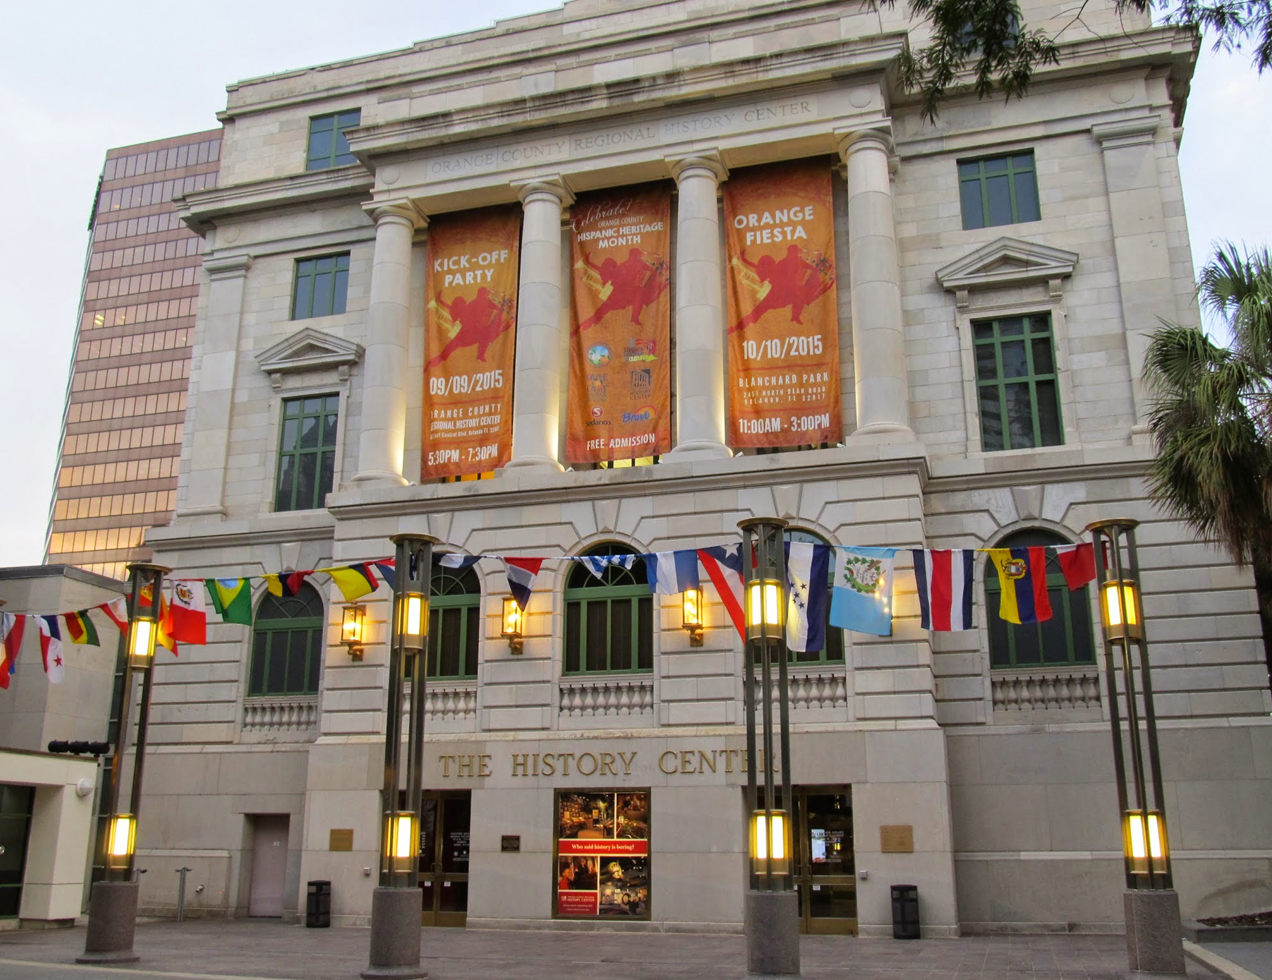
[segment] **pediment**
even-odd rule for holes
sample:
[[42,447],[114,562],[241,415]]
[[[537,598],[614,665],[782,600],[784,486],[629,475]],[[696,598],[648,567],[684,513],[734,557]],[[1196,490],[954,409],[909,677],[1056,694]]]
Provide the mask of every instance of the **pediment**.
[[1053,296],[1060,295],[1061,280],[1071,276],[1079,258],[1078,253],[1004,236],[937,270],[936,277],[945,290],[956,292],[958,306],[966,305],[968,292],[973,289],[1016,286],[1046,281]]
[[337,368],[342,378],[347,377],[349,367],[362,359],[365,351],[361,345],[311,328],[305,328],[255,356],[261,369],[271,375],[276,388],[284,374],[310,372]]

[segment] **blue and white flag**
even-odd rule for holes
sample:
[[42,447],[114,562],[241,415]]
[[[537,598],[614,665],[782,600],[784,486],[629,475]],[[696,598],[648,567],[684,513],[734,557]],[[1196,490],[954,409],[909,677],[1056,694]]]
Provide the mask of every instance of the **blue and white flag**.
[[787,547],[786,573],[787,577],[788,603],[786,626],[787,644],[789,649],[802,652],[822,650],[825,646],[829,593],[827,586],[829,576],[831,548],[826,545],[803,542],[790,542]]
[[879,636],[890,636],[892,631],[893,580],[895,548],[838,548],[832,592],[829,622],[833,626]]
[[660,594],[670,594],[681,593],[688,589],[698,589],[700,585],[698,557],[697,549],[653,553],[644,555],[651,593]]
[[637,554],[623,554],[619,555],[601,555],[579,556],[574,559],[584,564],[597,580],[603,578],[607,567],[614,566],[629,569],[633,568],[635,563],[641,556]]
[[473,556],[457,553],[445,553],[438,556],[437,560],[437,564],[442,567],[463,570],[471,567],[481,560],[481,555]]

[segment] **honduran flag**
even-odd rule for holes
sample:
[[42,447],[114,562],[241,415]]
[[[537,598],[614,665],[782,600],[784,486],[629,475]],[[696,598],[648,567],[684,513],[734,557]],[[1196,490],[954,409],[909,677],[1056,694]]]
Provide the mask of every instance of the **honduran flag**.
[[743,601],[744,595],[743,562],[740,543],[729,547],[719,546],[698,549],[698,557],[712,582],[740,636],[745,641],[746,631]]
[[595,578],[602,579],[607,569],[612,566],[627,569],[632,569],[636,561],[642,556],[635,554],[617,554],[613,555],[599,555],[577,556],[574,560],[583,563]]
[[973,629],[972,607],[974,551],[963,549],[941,550],[912,549],[918,597],[920,604],[922,627],[932,631],[956,631]]
[[790,542],[787,546],[786,564],[787,592],[786,641],[789,649],[802,652],[822,650],[826,644],[826,629],[829,607],[830,546],[808,542]]
[[692,549],[652,553],[644,555],[650,589],[654,594],[673,594],[700,587],[698,550]]
[[524,612],[532,591],[534,582],[544,560],[543,558],[525,558],[505,557],[501,560],[504,562],[510,590],[520,610]]
[[373,570],[372,563],[361,563],[353,565],[321,569],[329,575],[340,591],[346,602],[352,602],[377,590],[379,582]]
[[997,572],[1001,588],[1000,603],[1000,618],[1016,624],[1030,624],[1049,620],[1052,616],[1046,578],[1046,548],[1042,546],[1002,549],[988,549],[989,560]]
[[1055,546],[1054,550],[1068,587],[1071,591],[1081,588],[1095,580],[1096,574],[1093,543],[1088,542],[1071,545]]
[[16,664],[25,628],[26,616],[22,614],[2,613],[0,617],[0,638],[3,642],[4,655],[0,660],[0,689],[8,689],[11,675],[16,674]]
[[40,633],[40,644],[44,667],[50,683],[62,683],[64,676],[64,669],[61,638],[56,615],[40,615],[35,617],[38,621]]

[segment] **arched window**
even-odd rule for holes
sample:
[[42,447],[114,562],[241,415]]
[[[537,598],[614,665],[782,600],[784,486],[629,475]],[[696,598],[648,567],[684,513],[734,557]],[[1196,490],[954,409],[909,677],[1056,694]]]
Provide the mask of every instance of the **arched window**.
[[325,645],[325,616],[323,603],[318,591],[306,582],[295,597],[277,597],[267,593],[258,607],[255,620],[248,696],[281,696],[314,694],[318,692],[319,676]]
[[460,570],[435,566],[431,581],[429,648],[426,675],[428,679],[469,679],[477,677],[478,643],[480,632],[480,612],[481,590],[478,578],[472,568]]
[[[583,563],[575,563],[567,578],[565,593],[565,649],[564,670],[565,674],[652,671],[652,601],[644,561],[638,558],[630,570],[612,564],[598,580]],[[627,545],[607,544],[590,549],[586,555],[630,554],[633,550]]]
[[[985,568],[986,616],[988,624],[991,668],[1003,669],[1092,664],[1095,660],[1088,588],[1070,592],[1058,562],[1053,554],[1047,558],[1047,589],[1053,613],[1052,618],[1041,623],[1017,625],[1000,618],[1001,585],[993,565],[987,562]],[[1009,534],[994,546],[1000,548],[1070,544],[1062,537],[1046,530],[1028,529]]]
[[[844,659],[843,630],[830,625],[828,620],[825,629],[826,643],[822,649],[817,651],[789,651],[788,660],[792,663],[841,663]],[[824,545],[828,543],[817,534],[795,528],[788,528],[784,535],[787,542],[803,542]],[[828,593],[834,584],[835,559],[832,551],[826,586]],[[828,595],[826,606],[827,620],[829,616],[830,599]]]

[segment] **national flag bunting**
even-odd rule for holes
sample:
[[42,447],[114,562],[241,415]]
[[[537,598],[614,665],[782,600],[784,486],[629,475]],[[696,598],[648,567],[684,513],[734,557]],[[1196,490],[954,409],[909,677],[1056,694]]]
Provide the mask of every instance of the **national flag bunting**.
[[1085,542],[1072,545],[1054,546],[1054,550],[1068,587],[1071,591],[1081,588],[1095,580],[1096,574],[1093,543]]
[[293,597],[299,593],[307,577],[314,573],[312,569],[287,573],[268,573],[262,576],[266,582],[268,592],[277,597]]
[[745,641],[746,631],[744,607],[743,561],[740,543],[729,547],[719,546],[698,549],[698,557],[712,582],[741,638]]
[[437,564],[441,567],[462,570],[469,568],[478,563],[482,556],[465,555],[458,553],[449,552],[437,555]]
[[63,618],[66,628],[66,632],[73,644],[100,646],[99,638],[95,626],[90,617],[88,609],[64,614]]
[[831,549],[828,545],[797,541],[787,543],[786,557],[787,597],[786,638],[788,649],[799,652],[820,651],[826,646],[826,628],[828,617],[829,591],[826,584],[829,578]]
[[830,625],[872,635],[889,636],[892,631],[892,610],[895,548],[838,548],[829,619]]
[[37,615],[40,634],[40,644],[44,667],[50,683],[61,683],[64,678],[64,667],[60,634],[56,615]]
[[1016,624],[1032,624],[1048,620],[1053,616],[1047,589],[1046,548],[1041,546],[1000,549],[988,549],[989,560],[997,572],[1000,585],[1000,618]]
[[16,673],[16,665],[25,628],[26,616],[22,614],[2,613],[0,617],[0,638],[3,642],[4,655],[0,662],[0,690],[9,688],[10,677]]
[[[177,643],[170,633],[171,625],[169,606],[166,596],[160,594],[159,603],[159,611],[156,621],[156,645],[163,646],[176,656],[178,652]],[[153,586],[148,584],[142,587],[140,594],[140,606],[142,610],[151,609]]]
[[651,553],[643,556],[651,592],[658,594],[673,594],[700,587],[699,566],[698,553],[696,549]]
[[121,633],[127,634],[128,622],[127,601],[123,596],[96,606],[117,626]]
[[395,558],[386,560],[374,562],[374,568],[378,572],[390,589],[394,589],[396,580]]
[[207,579],[204,583],[210,595],[214,611],[220,616],[223,622],[252,625],[253,617],[251,589],[249,580],[242,578],[223,578],[219,579]]
[[375,591],[379,587],[379,582],[373,570],[373,564],[369,562],[352,565],[320,569],[330,575],[346,602],[352,602]]
[[203,583],[198,581],[173,580],[172,585],[172,600],[168,603],[165,623],[167,633],[176,641],[202,645],[206,643],[206,624],[207,618]]
[[505,557],[502,560],[505,566],[510,591],[522,612],[524,612],[533,588],[534,581],[542,566],[544,558],[527,558]]
[[584,564],[595,578],[602,579],[608,567],[618,567],[626,569],[633,568],[637,559],[642,556],[635,554],[616,554],[614,555],[595,555],[577,556],[573,559]]
[[973,629],[972,608],[974,551],[966,549],[940,550],[912,549],[917,589],[920,606],[922,627],[934,631],[955,631]]

